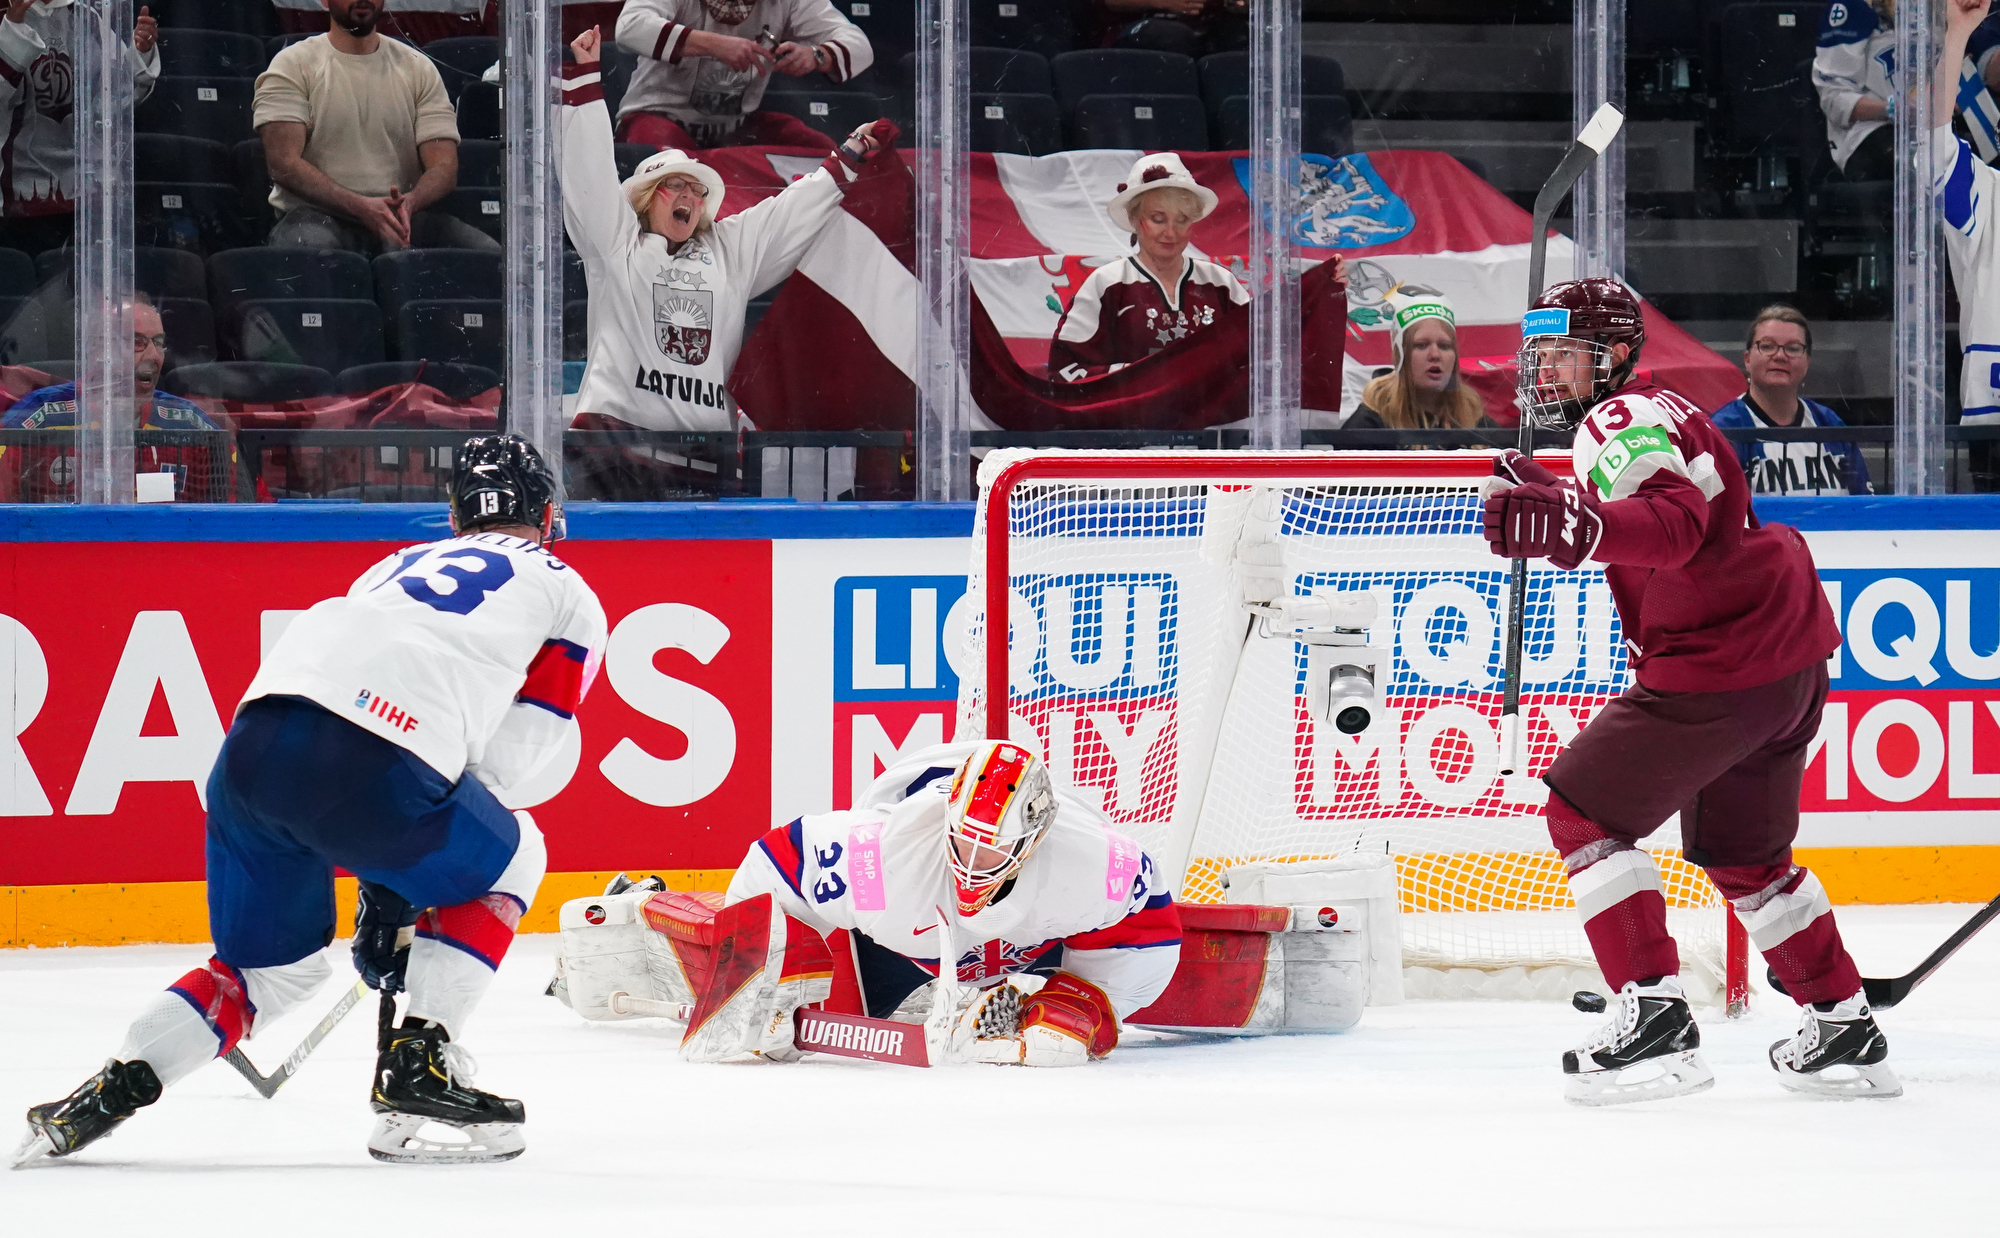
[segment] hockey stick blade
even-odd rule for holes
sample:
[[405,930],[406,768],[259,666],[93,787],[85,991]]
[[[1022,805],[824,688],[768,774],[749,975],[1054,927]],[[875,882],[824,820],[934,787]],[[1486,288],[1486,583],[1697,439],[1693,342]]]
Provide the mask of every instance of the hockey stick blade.
[[368,991],[365,982],[357,978],[355,982],[277,1069],[267,1076],[258,1071],[239,1046],[231,1049],[225,1059],[266,1099],[273,1098],[277,1092],[302,1065],[325,1037],[362,999]]
[[[1966,922],[1913,970],[1900,977],[1863,979],[1863,992],[1868,1005],[1877,1008],[1889,1008],[1895,1006],[1987,924],[2000,915],[2000,897],[1996,897]],[[1767,981],[1776,992],[1790,996],[1775,972],[1767,969]]]
[[801,1051],[918,1067],[930,1067],[923,1025],[801,1008],[796,1015],[795,1047]]

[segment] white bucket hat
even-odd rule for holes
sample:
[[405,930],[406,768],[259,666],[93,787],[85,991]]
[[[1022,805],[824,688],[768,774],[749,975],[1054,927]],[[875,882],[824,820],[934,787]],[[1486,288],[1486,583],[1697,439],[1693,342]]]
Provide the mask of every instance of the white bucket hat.
[[628,202],[636,212],[641,198],[645,192],[669,176],[677,174],[692,175],[708,189],[700,224],[712,224],[724,198],[725,188],[720,176],[711,168],[678,149],[669,148],[653,154],[640,163],[633,175],[623,182],[622,188]]
[[1118,184],[1116,194],[1107,206],[1107,213],[1114,224],[1123,232],[1133,233],[1137,230],[1127,214],[1130,203],[1140,195],[1157,189],[1178,188],[1192,193],[1202,205],[1197,219],[1204,219],[1216,209],[1219,199],[1214,191],[1199,183],[1187,169],[1178,155],[1170,152],[1143,155],[1133,166],[1125,182]]
[[1399,369],[1403,358],[1404,341],[1407,331],[1418,322],[1430,318],[1442,320],[1456,332],[1455,311],[1449,300],[1442,294],[1431,290],[1415,291],[1398,290],[1385,298],[1385,306],[1391,314],[1391,335],[1392,365]]

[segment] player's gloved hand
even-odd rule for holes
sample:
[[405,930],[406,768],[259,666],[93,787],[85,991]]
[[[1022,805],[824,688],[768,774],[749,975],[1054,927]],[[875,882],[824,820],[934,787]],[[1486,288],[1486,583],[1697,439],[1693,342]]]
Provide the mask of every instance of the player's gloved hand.
[[1098,987],[1068,973],[1058,972],[1051,977],[1019,976],[975,994],[957,1022],[950,1042],[953,1060],[1043,1067],[1072,1066],[1107,1055],[1117,1045],[1118,1025],[1108,999]]
[[418,909],[392,890],[378,884],[362,880],[356,918],[356,929],[352,951],[354,966],[369,987],[385,993],[395,993],[403,990]]
[[1603,533],[1603,524],[1594,500],[1573,484],[1522,483],[1486,499],[1484,505],[1484,535],[1493,553],[1502,558],[1545,558],[1556,568],[1573,569],[1588,559]]

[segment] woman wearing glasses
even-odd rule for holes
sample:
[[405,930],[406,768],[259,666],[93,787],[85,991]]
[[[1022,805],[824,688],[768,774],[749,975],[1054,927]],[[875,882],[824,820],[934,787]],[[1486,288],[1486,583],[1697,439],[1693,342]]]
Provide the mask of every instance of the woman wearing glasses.
[[621,185],[615,165],[611,124],[599,80],[599,31],[593,27],[571,43],[576,62],[563,65],[561,176],[566,226],[583,262],[589,288],[589,356],[576,411],[644,429],[724,431],[736,428],[736,410],[725,384],[742,345],[745,308],[750,299],[788,277],[816,236],[841,210],[842,192],[870,153],[894,140],[897,128],[886,119],[859,129],[815,171],[762,202],[719,220],[725,189],[719,174],[679,149],[662,150],[644,161]]
[[[1811,363],[1812,341],[1810,323],[1800,311],[1786,304],[1773,304],[1760,312],[1749,327],[1743,361],[1747,382],[1747,393],[1710,414],[1718,427],[1778,429],[1842,426],[1846,423],[1830,408],[1799,395]],[[1735,447],[1755,494],[1839,495],[1872,493],[1867,463],[1855,442],[1736,442]]]

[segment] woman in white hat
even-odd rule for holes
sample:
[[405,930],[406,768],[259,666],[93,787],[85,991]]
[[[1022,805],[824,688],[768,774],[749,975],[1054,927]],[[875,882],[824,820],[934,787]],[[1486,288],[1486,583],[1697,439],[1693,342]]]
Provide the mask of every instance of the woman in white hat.
[[841,210],[842,191],[871,152],[894,140],[897,128],[886,119],[858,129],[821,167],[764,201],[723,219],[717,218],[726,190],[718,173],[678,149],[650,155],[622,185],[616,173],[611,125],[599,80],[599,31],[593,27],[571,43],[576,61],[564,64],[560,173],[567,230],[582,259],[588,284],[589,356],[576,407],[579,416],[592,414],[643,429],[707,431],[736,429],[736,408],[725,384],[742,345],[745,309],[750,299],[789,276],[810,244]]
[[1052,376],[1071,382],[1094,378],[1141,359],[1211,324],[1223,306],[1247,304],[1248,293],[1225,267],[1186,254],[1192,226],[1215,211],[1218,195],[1194,179],[1176,153],[1142,155],[1106,209],[1116,227],[1133,235],[1138,251],[1097,268],[1087,279],[1060,320],[1051,346],[1048,367]]
[[1454,311],[1448,299],[1438,292],[1395,292],[1386,299],[1391,315],[1392,370],[1371,380],[1363,391],[1361,405],[1342,424],[1342,429],[1462,429],[1493,425],[1478,394],[1463,381],[1459,370]]

